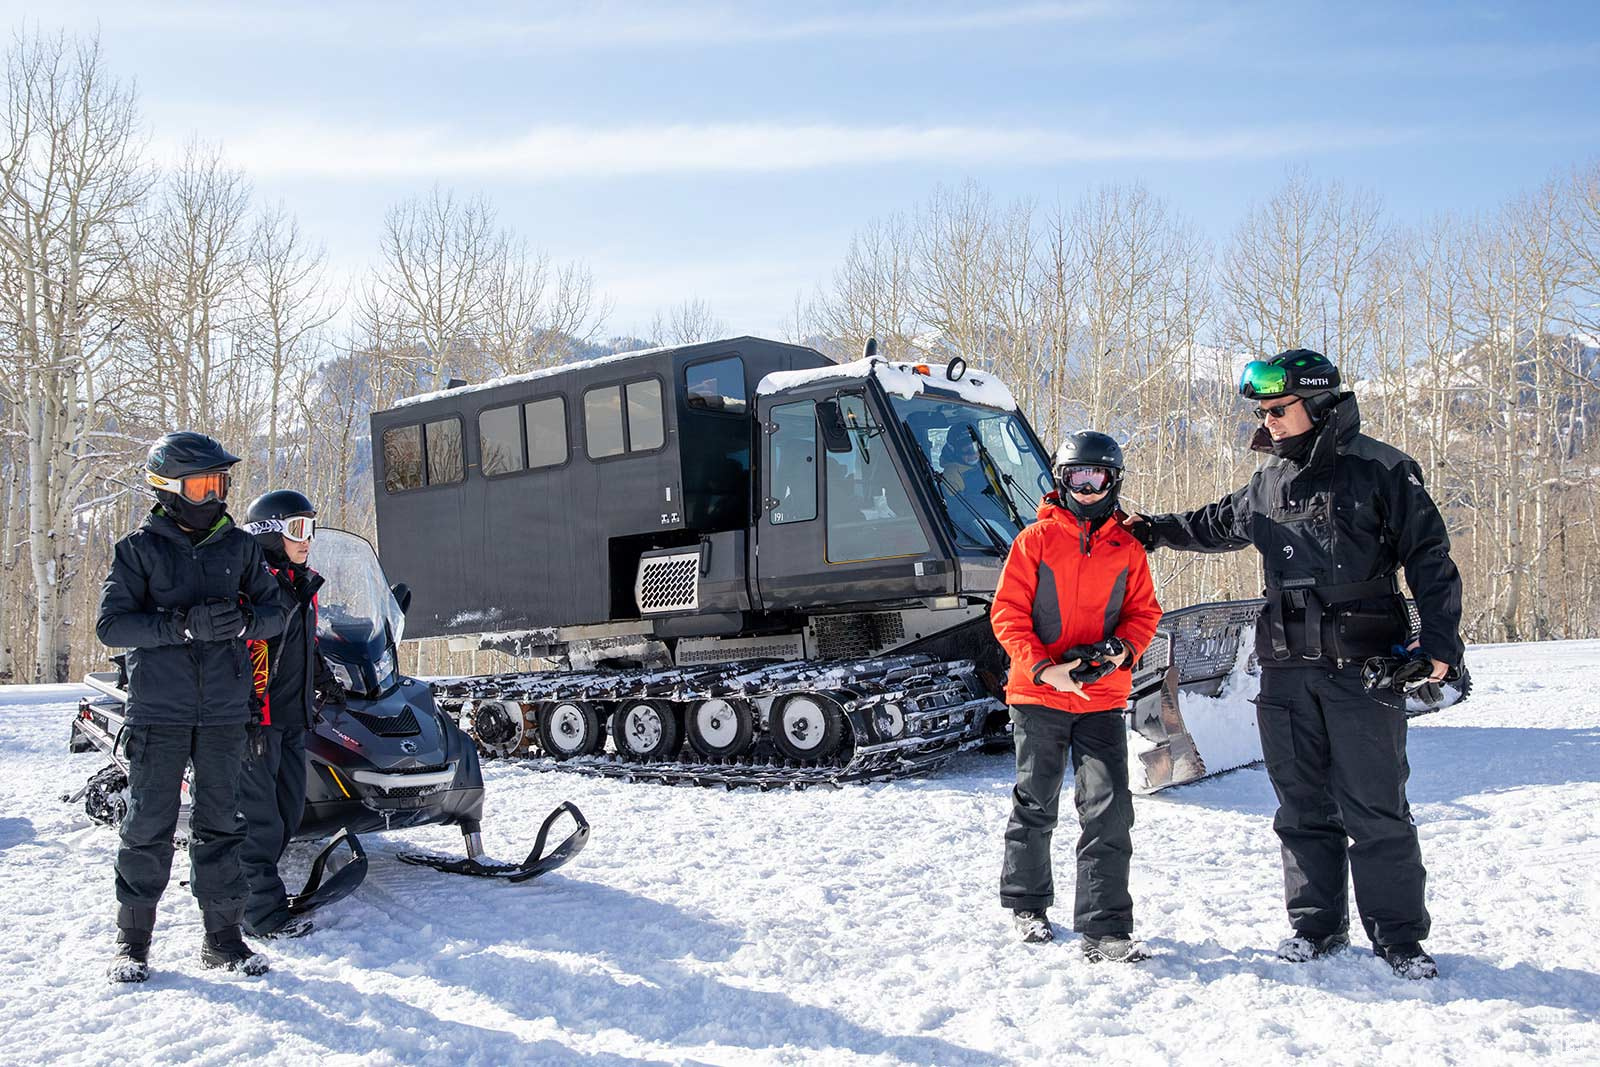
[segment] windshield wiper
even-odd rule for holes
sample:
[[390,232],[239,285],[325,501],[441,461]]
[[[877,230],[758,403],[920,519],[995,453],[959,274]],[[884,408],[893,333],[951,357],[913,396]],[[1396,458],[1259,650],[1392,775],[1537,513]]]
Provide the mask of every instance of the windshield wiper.
[[1002,477],[990,453],[979,437],[975,429],[969,426],[968,432],[977,448],[986,479],[989,483],[988,489],[1002,502],[1008,518],[1015,524],[1019,533],[1025,528],[1026,524],[1009,492],[1004,488]]
[[[948,500],[951,494],[951,486],[933,469],[931,457],[924,455],[923,471],[934,489],[934,494],[949,527],[959,534],[966,531],[955,522],[948,506]],[[971,514],[978,527],[1001,557],[1008,555],[1010,546],[993,530],[970,500],[958,492],[953,495]]]

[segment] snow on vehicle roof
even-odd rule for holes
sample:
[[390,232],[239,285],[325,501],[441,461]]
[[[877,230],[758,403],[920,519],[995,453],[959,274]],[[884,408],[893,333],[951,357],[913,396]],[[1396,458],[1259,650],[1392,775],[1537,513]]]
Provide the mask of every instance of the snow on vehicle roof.
[[747,339],[742,336],[687,345],[672,345],[627,351],[582,361],[570,362],[457,387],[410,396],[396,400],[389,410],[425,403],[446,396],[455,396],[498,388],[504,386],[539,380],[570,372],[586,370],[604,365],[685,348],[734,342]]
[[924,364],[885,361],[881,359],[864,359],[829,367],[773,372],[763,376],[757,387],[757,394],[771,393],[838,379],[863,379],[869,376],[875,377],[887,393],[907,399],[913,398],[932,388],[956,394],[962,401],[1005,410],[1016,410],[1017,404],[1008,387],[989,373],[969,370],[959,381],[951,381],[940,372],[942,365],[926,364],[935,374],[925,374],[913,369]]

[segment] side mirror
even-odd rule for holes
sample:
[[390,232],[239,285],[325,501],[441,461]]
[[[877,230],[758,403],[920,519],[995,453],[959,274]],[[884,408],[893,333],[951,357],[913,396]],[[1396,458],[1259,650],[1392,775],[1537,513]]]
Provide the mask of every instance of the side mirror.
[[848,453],[852,451],[852,443],[850,434],[837,402],[833,400],[825,400],[817,402],[816,409],[818,424],[824,443],[826,451],[830,453]]
[[401,582],[391,586],[391,591],[397,602],[401,612],[407,614],[412,597],[411,590],[406,583]]

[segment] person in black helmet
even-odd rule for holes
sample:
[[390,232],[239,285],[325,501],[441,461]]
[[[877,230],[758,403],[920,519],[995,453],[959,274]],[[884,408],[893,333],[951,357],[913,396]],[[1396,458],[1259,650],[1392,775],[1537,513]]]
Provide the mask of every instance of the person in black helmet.
[[1362,684],[1362,664],[1408,643],[1411,621],[1395,575],[1403,568],[1422,623],[1409,652],[1440,681],[1463,660],[1461,584],[1442,517],[1424,486],[1421,468],[1410,457],[1361,433],[1356,397],[1342,390],[1338,368],[1314,350],[1296,349],[1245,366],[1239,387],[1262,423],[1250,446],[1269,457],[1246,486],[1197,511],[1131,518],[1129,528],[1146,544],[1210,553],[1254,546],[1262,554],[1266,604],[1256,626],[1256,652],[1263,668],[1257,718],[1267,770],[1280,802],[1274,825],[1281,842],[1286,902],[1294,934],[1279,945],[1279,957],[1299,963],[1341,950],[1348,944],[1347,882],[1353,877],[1358,913],[1374,951],[1404,978],[1433,978],[1438,968],[1420,944],[1431,931],[1424,896],[1426,874],[1405,791],[1408,774],[1404,697],[1388,689],[1368,691]]
[[246,641],[274,636],[283,629],[287,609],[258,544],[233,524],[226,511],[230,467],[240,461],[209,436],[175,431],[157,440],[148,453],[145,474],[159,501],[139,529],[116,543],[112,568],[103,586],[96,632],[106,646],[127,648],[126,748],[130,797],[116,860],[117,950],[107,974],[115,981],[145,981],[157,904],[169,879],[185,765],[192,765],[189,851],[192,887],[205,919],[201,958],[205,966],[261,974],[268,962],[244,943],[239,928],[247,889],[238,858],[244,832],[237,811],[237,790],[252,696]]
[[240,857],[250,890],[243,917],[246,932],[262,938],[299,937],[312,931],[310,917],[291,915],[278,864],[302,817],[307,788],[305,736],[323,702],[343,703],[344,693],[317,647],[316,595],[324,579],[307,565],[314,533],[316,512],[308,498],[293,490],[276,490],[256,498],[247,509],[243,528],[256,538],[290,608],[285,628],[279,637],[250,642],[257,712],[240,787],[240,805],[247,831]]
[[1129,784],[1127,734],[1123,714],[1131,689],[1131,666],[1154,637],[1161,615],[1143,547],[1119,525],[1118,496],[1124,468],[1121,446],[1104,433],[1083,430],[1066,438],[1052,465],[1057,488],[1040,502],[1037,520],[1017,534],[1006,559],[991,611],[991,627],[1010,660],[1006,686],[1016,750],[1016,780],[1007,830],[999,896],[1023,942],[1044,943],[1055,937],[1047,912],[1055,898],[1050,850],[1065,772],[1070,765],[1081,832],[1077,843],[1073,927],[1082,937],[1081,950],[1090,961],[1136,962],[1148,956],[1144,945],[1133,938],[1134,920],[1129,881],[1134,813]]

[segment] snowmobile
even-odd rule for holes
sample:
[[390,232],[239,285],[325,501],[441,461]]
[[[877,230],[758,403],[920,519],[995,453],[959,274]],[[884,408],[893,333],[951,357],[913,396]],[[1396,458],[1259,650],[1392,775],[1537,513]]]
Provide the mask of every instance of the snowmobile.
[[[482,773],[475,746],[452,719],[437,710],[429,685],[398,672],[396,654],[411,593],[404,584],[389,587],[372,545],[356,534],[324,527],[318,529],[311,563],[326,580],[317,597],[318,641],[322,653],[348,695],[344,703],[323,705],[306,737],[308,787],[306,805],[294,840],[332,839],[313,862],[306,888],[291,898],[290,911],[301,915],[350,894],[364,877],[368,861],[357,834],[439,824],[459,826],[465,839],[466,858],[401,853],[401,861],[453,873],[526,881],[564,865],[584,848],[591,829],[575,805],[565,801],[542,822],[532,851],[521,863],[496,863],[483,857],[480,827],[484,796]],[[91,673],[84,679],[99,695],[81,700],[68,743],[73,752],[100,750],[113,760],[73,796],[95,820],[115,826],[126,813],[125,703],[128,695],[125,658],[116,656],[117,671]],[[576,827],[559,845],[545,851],[551,829],[564,814]],[[188,781],[184,781],[178,833],[184,836],[188,821]]]

